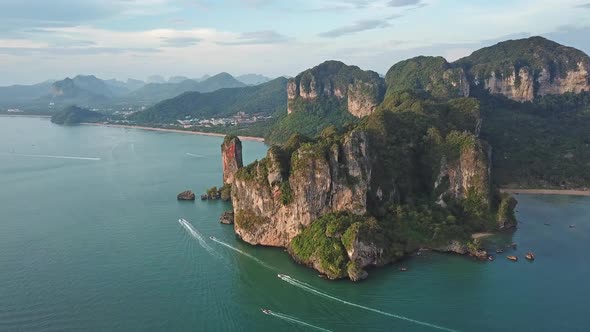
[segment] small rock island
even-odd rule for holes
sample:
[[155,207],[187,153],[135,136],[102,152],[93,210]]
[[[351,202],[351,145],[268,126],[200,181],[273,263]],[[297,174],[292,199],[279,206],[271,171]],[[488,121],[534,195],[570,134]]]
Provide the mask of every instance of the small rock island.
[[182,192],[177,195],[177,200],[182,201],[194,201],[196,197],[196,196],[193,191],[188,190]]

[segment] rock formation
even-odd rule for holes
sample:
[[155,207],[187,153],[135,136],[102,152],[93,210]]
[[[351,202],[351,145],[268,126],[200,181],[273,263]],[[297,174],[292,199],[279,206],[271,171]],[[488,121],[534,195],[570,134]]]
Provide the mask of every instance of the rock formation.
[[182,192],[177,195],[177,200],[194,201],[196,196],[195,195],[192,191],[188,190]]
[[492,94],[503,95],[518,102],[532,101],[537,97],[551,94],[578,93],[585,91],[590,91],[590,58],[583,52],[573,48],[561,45],[541,37],[533,37],[525,39],[505,41],[495,45],[478,50],[469,56],[457,61],[452,65],[467,69],[473,87],[487,90]]
[[[441,162],[441,169],[435,184],[435,191],[440,191],[441,193],[437,202],[442,206],[446,206],[442,198],[445,196],[455,199],[465,199],[469,196],[478,198],[484,206],[489,206],[491,198],[491,148],[486,142],[479,140],[474,140],[472,144],[462,148],[458,159],[449,163],[444,155]],[[436,189],[447,186],[442,191]]]
[[234,223],[234,212],[232,211],[226,211],[221,215],[220,219],[220,223],[230,225]]
[[[347,211],[361,215],[366,212],[366,194],[371,177],[366,132],[354,131],[347,135],[342,144],[333,144],[327,152],[317,146],[302,147],[293,153],[290,169],[284,170],[281,160],[286,156],[279,156],[277,150],[270,149],[266,158],[239,171],[236,175],[232,190],[232,199],[235,215],[235,231],[247,243],[270,246],[287,247],[292,239],[321,215],[335,211]],[[290,174],[287,179],[281,175],[285,172]]]
[[288,113],[290,114],[295,111],[303,111],[306,103],[312,103],[323,98],[333,98],[341,102],[344,110],[359,118],[366,116],[372,113],[383,98],[384,87],[383,81],[376,72],[364,71],[354,66],[348,66],[338,61],[328,61],[320,65],[308,70],[289,80],[287,87],[288,105]]
[[240,140],[237,136],[226,136],[222,145],[221,146],[222,157],[223,171],[223,184],[232,184],[234,180],[234,176],[237,171],[243,166],[242,155],[242,144]]
[[388,91],[393,92],[408,90],[417,91],[424,91],[436,98],[468,97],[470,93],[470,84],[463,68],[458,67],[454,67],[441,57],[432,57],[421,56],[399,62],[390,68],[385,79],[389,88]]
[[[462,114],[463,127],[471,128],[471,132],[451,131],[444,139],[440,137],[433,142],[417,129],[408,129],[413,135],[397,132],[401,128],[405,128],[421,122],[390,111],[372,114],[366,128],[356,128],[340,136],[323,137],[317,142],[282,148],[272,147],[265,158],[241,169],[236,173],[232,186],[232,200],[235,216],[234,230],[241,239],[251,244],[288,248],[295,260],[319,271],[330,279],[347,278],[357,281],[367,277],[366,267],[386,265],[424,246],[443,251],[466,253],[478,257],[487,257],[486,253],[468,244],[470,239],[453,227],[458,217],[476,220],[474,228],[480,230],[482,219],[495,216],[488,225],[499,224],[495,229],[502,229],[514,220],[510,218],[514,205],[503,199],[499,209],[493,203],[490,170],[491,148],[476,136],[478,118],[471,118],[465,114],[477,115],[477,104],[462,103],[475,109],[454,109],[441,105],[450,113],[444,114],[451,119],[454,111]],[[415,198],[429,199],[436,192],[438,205],[448,214],[442,225],[429,227],[415,232],[427,232],[421,245],[403,239],[395,240],[399,235],[392,225],[408,223],[407,216],[413,214],[417,224],[424,218],[433,218],[432,211],[422,216],[420,212],[408,210]],[[446,207],[451,203],[455,208],[465,203],[464,213],[456,218]],[[433,172],[434,181],[427,189],[418,184],[430,176],[417,171]],[[427,161],[426,156],[439,158],[440,164],[437,169]],[[391,124],[382,133],[380,128],[387,123]],[[460,225],[470,224],[463,219]],[[408,123],[395,123],[405,119]],[[447,222],[450,228],[444,232]],[[391,219],[392,210],[396,216]],[[432,220],[435,225],[440,221]]]

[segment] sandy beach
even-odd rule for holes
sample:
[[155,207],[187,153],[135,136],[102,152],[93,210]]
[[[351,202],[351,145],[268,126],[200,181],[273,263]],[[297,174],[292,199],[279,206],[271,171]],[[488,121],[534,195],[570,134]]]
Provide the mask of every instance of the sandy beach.
[[565,190],[554,189],[556,190],[548,189],[500,189],[500,191],[512,194],[535,194],[558,195],[563,195],[584,196],[590,196],[590,190]]
[[[83,125],[102,126],[118,128],[136,129],[153,131],[168,132],[187,134],[199,135],[219,137],[225,137],[225,134],[206,132],[191,131],[185,130],[171,129],[148,127],[143,126],[121,125],[112,124],[94,123],[82,123]],[[245,136],[238,136],[241,140],[246,141],[251,141],[264,142],[264,138],[259,137]]]

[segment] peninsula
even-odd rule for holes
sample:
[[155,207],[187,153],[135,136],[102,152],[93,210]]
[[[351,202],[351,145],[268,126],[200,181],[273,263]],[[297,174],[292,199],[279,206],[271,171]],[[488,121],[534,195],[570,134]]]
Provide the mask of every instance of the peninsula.
[[[355,281],[367,278],[367,268],[389,264],[424,248],[488,258],[487,253],[479,247],[481,235],[514,229],[517,224],[514,214],[516,200],[507,192],[500,192],[495,184],[493,144],[499,138],[489,133],[481,105],[493,100],[524,105],[555,95],[584,96],[590,89],[590,61],[585,53],[536,37],[523,40],[509,41],[476,52],[452,64],[440,57],[417,57],[393,65],[385,77],[334,61],[325,62],[289,80],[287,87],[286,116],[282,116],[269,136],[274,144],[268,151],[266,158],[245,166],[241,165],[241,143],[238,137],[227,135],[222,146],[224,186],[231,186],[231,197],[235,219],[234,228],[237,235],[250,244],[286,248],[296,261],[315,269],[330,279],[349,278]],[[313,132],[308,130],[288,132],[307,119],[316,119]]]

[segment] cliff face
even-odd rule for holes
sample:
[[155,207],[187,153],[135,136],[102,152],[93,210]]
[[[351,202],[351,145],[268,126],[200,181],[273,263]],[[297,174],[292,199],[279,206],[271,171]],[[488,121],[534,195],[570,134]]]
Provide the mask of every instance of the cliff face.
[[542,96],[552,94],[577,93],[586,91],[590,91],[590,84],[589,65],[581,62],[579,62],[576,69],[566,71],[563,75],[550,73],[550,68],[544,67],[539,71],[533,72],[528,67],[520,68],[517,74],[515,69],[507,76],[501,74],[497,76],[494,71],[489,78],[483,79],[475,76],[475,85],[481,85],[483,81],[483,87],[491,93],[503,95],[511,99],[522,102],[527,101],[532,101],[537,96]]
[[320,99],[333,98],[342,102],[346,111],[359,118],[371,114],[382,100],[384,89],[383,81],[376,72],[364,71],[354,66],[348,66],[338,61],[328,61],[320,65],[308,70],[289,80],[287,88],[288,104],[288,114],[305,109],[302,103],[312,103]]
[[233,183],[235,173],[243,166],[242,155],[242,146],[241,142],[238,137],[234,136],[227,136],[224,141],[221,147],[222,156],[223,176],[223,184],[229,184]]
[[[363,214],[366,210],[366,194],[371,175],[367,147],[367,138],[365,132],[355,131],[346,136],[342,143],[336,143],[329,148],[314,146],[303,146],[293,153],[291,164],[286,167],[280,160],[286,157],[271,149],[265,159],[239,172],[236,177],[232,189],[232,201],[236,217],[235,232],[247,243],[271,246],[287,247],[293,238],[320,216],[327,213],[338,211],[348,211],[355,214]],[[248,216],[257,216],[256,225],[247,219]],[[280,173],[289,173],[288,179]]]
[[480,201],[483,206],[489,207],[490,205],[492,191],[491,186],[491,147],[485,142],[475,138],[474,143],[461,149],[459,159],[448,163],[446,155],[442,157],[440,172],[434,186],[436,191],[441,191],[437,202],[439,205],[446,206],[443,198],[446,196],[455,199],[463,200],[472,197]]
[[507,41],[477,51],[465,58],[458,60],[454,65],[465,68],[469,75],[475,88],[482,88],[493,94],[503,95],[511,99],[522,102],[534,100],[538,96],[542,96],[550,94],[579,93],[585,91],[590,91],[590,58],[584,53],[576,49],[564,46],[540,37],[533,37],[525,39]]

